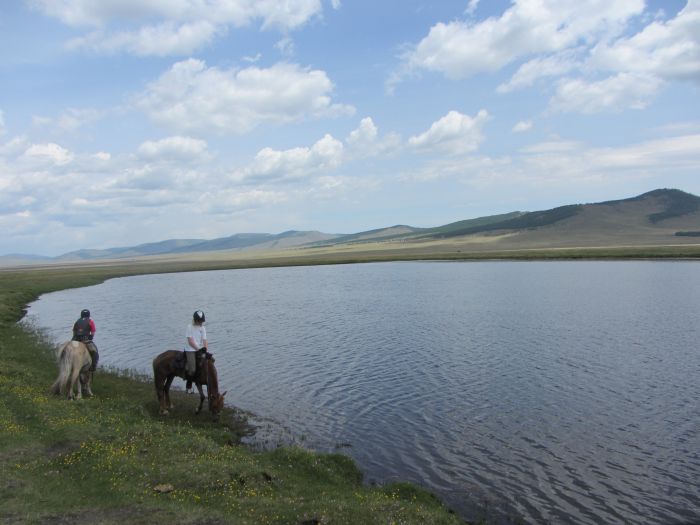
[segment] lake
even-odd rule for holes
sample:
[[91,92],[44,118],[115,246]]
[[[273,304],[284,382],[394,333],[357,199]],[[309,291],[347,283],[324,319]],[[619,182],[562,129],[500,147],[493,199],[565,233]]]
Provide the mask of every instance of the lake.
[[[322,451],[338,451],[354,457],[369,482],[409,480],[429,488],[467,519],[489,518],[492,523],[641,523],[677,524],[700,521],[700,360],[698,322],[700,307],[700,262],[561,262],[408,262],[217,271],[118,278],[93,287],[50,293],[32,304],[26,321],[44,328],[55,342],[68,339],[81,308],[90,308],[96,322],[100,364],[151,374],[151,361],[161,350],[183,348],[185,328],[196,308],[206,311],[208,335],[227,402],[270,419],[280,438]],[[94,389],[99,396],[99,376]]]

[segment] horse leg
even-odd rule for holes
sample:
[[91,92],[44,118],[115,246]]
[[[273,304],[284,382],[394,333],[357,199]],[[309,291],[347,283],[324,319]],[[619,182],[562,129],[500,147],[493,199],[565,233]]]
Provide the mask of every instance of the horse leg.
[[80,373],[79,379],[79,383],[86,396],[93,396],[90,385],[92,377],[92,372],[88,370]]
[[196,382],[196,386],[200,396],[200,402],[198,407],[195,412],[195,414],[199,414],[201,411],[205,398],[202,387],[202,383]]
[[170,388],[175,376],[173,375],[169,375],[165,383],[164,390],[164,399],[166,407],[171,411],[174,407],[171,401],[169,396],[169,392]]
[[78,394],[77,398],[74,393],[74,389],[76,388],[76,382],[78,381],[78,377],[80,373],[80,369],[76,366],[73,366],[70,375],[68,382],[68,399],[78,399],[82,399],[82,394],[78,383]]
[[164,384],[165,381],[163,376],[157,369],[156,365],[154,363],[154,381],[156,393],[159,404],[159,411],[161,415],[165,415],[168,413],[165,405]]
[[91,397],[93,396],[93,393],[91,389],[91,385],[93,377],[93,373],[92,371],[88,371],[85,375],[86,375],[86,379],[85,384],[86,394]]

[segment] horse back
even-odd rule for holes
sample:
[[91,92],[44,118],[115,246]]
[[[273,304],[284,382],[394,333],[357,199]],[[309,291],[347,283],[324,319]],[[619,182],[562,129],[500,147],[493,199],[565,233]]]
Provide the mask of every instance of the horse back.
[[160,371],[165,373],[169,373],[174,367],[174,363],[181,355],[183,353],[182,350],[168,350],[163,352],[157,356],[153,359],[153,367],[154,371]]

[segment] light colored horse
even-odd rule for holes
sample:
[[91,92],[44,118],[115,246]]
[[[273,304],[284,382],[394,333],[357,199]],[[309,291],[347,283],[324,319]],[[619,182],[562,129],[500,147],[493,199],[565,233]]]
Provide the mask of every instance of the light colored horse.
[[[92,361],[89,351],[84,343],[76,341],[69,341],[62,344],[57,348],[56,353],[57,362],[59,366],[59,374],[50,391],[56,395],[66,395],[68,399],[81,399],[84,389],[87,396],[93,396],[91,389],[92,373],[90,369]],[[74,395],[74,389],[77,389],[77,395]]]

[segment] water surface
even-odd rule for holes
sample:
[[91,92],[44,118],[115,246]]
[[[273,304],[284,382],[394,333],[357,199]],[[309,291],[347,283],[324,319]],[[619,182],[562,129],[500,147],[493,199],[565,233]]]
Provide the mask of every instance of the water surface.
[[196,307],[206,310],[208,335],[228,402],[278,421],[298,443],[321,450],[339,450],[355,458],[369,481],[411,480],[432,489],[469,520],[490,516],[495,523],[519,519],[527,523],[680,523],[700,520],[700,353],[698,349],[698,313],[700,309],[700,262],[491,262],[445,263],[414,262],[218,271],[119,278],[97,286],[48,294],[32,305],[27,320],[45,328],[56,341],[67,339],[81,308],[90,307],[97,324],[101,363],[150,374],[151,359],[163,350],[183,347],[186,325]]

